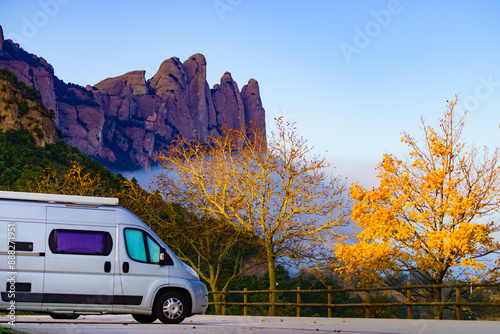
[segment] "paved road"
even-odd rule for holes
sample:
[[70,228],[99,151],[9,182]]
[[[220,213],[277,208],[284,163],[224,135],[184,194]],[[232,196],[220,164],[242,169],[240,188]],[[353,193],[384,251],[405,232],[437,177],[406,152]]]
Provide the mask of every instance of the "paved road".
[[[179,325],[164,325],[158,322],[151,324],[140,324],[136,322],[128,315],[105,315],[101,316],[82,316],[76,320],[54,320],[48,316],[17,316],[15,329],[27,333],[49,334],[56,333],[73,333],[83,334],[104,333],[108,334],[117,333],[184,333],[223,334],[228,333],[277,334],[336,333],[375,334],[430,333],[477,334],[500,333],[500,322],[491,321],[413,320],[334,318],[306,318],[215,316],[198,315],[187,319]],[[8,328],[6,316],[0,316],[1,325]]]

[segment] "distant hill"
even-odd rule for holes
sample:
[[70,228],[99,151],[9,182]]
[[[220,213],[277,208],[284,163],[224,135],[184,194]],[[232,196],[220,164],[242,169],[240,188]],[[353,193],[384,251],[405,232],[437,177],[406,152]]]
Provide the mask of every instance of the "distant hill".
[[43,58],[28,53],[12,40],[5,40],[0,25],[0,68],[6,68],[14,73],[18,81],[29,87],[33,87],[40,96],[46,109],[54,118],[55,125],[61,132],[63,141],[79,148],[85,154],[101,162],[106,166],[118,169],[134,169],[147,166],[152,163],[149,157],[160,150],[167,147],[178,134],[188,138],[203,137],[209,134],[217,135],[221,124],[231,128],[242,128],[252,122],[265,131],[265,112],[261,102],[258,83],[253,78],[240,90],[228,71],[223,75],[219,83],[210,88],[206,80],[206,58],[198,53],[183,62],[175,57],[165,60],[153,78],[146,80],[144,71],[135,71],[85,87],[64,82],[55,76],[53,67]]

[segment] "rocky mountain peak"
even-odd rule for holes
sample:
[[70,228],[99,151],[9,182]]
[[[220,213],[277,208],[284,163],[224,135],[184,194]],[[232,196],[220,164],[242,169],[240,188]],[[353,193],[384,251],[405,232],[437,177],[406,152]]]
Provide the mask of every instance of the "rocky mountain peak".
[[250,120],[265,129],[265,113],[260,100],[258,83],[252,78],[241,92],[229,72],[224,73],[219,83],[211,90],[207,82],[207,62],[204,56],[198,53],[191,56],[182,63],[177,57],[166,59],[152,78],[146,81],[144,70],[132,71],[119,76],[105,79],[92,86],[82,87],[78,85],[68,84],[57,78],[51,65],[42,58],[29,54],[9,40],[4,40],[0,29],[0,52],[0,68],[5,67],[16,74],[17,79],[38,92],[48,112],[53,111],[57,128],[62,132],[64,140],[71,145],[76,146],[85,154],[100,161],[106,166],[124,170],[149,166],[153,162],[151,157],[160,150],[167,148],[178,135],[188,138],[203,138],[208,135],[218,136],[222,125],[232,128],[244,128]]
[[186,74],[189,83],[197,74],[200,78],[206,79],[206,69],[207,63],[204,55],[198,53],[188,58],[183,64],[183,67]]
[[141,70],[142,71],[132,71],[120,76],[103,80],[95,85],[94,87],[101,91],[111,95],[129,94],[136,95],[143,95],[148,93],[148,88],[146,84],[145,75],[145,71]]
[[230,72],[225,72],[220,80],[220,84],[212,90],[212,94],[214,101],[214,105],[217,115],[217,124],[225,125],[230,128],[243,128],[246,124],[244,107],[240,92],[237,84],[233,79]]
[[2,53],[2,51],[4,40],[3,30],[1,24],[0,27],[0,56]]
[[245,117],[247,126],[252,125],[259,127],[265,131],[265,113],[260,96],[260,91],[258,83],[255,79],[251,78],[247,85],[243,86],[241,93],[245,111]]
[[222,83],[231,82],[233,82],[233,79],[230,72],[226,71],[223,75],[220,80],[222,86]]
[[154,88],[157,95],[163,95],[167,94],[167,92],[175,90],[178,87],[185,89],[187,82],[187,77],[181,62],[177,57],[173,57],[164,61],[160,66],[157,73],[148,81],[152,88]]

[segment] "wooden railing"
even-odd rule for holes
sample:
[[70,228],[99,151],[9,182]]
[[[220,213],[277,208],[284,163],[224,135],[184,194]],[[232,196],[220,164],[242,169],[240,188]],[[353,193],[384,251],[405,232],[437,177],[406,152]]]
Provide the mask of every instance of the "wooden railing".
[[[483,288],[500,287],[500,283],[482,283],[468,284],[465,283],[461,284],[423,285],[413,285],[373,288],[332,289],[332,286],[326,289],[308,290],[302,290],[298,286],[296,290],[247,290],[246,288],[242,291],[209,292],[211,294],[220,294],[222,302],[209,302],[210,305],[222,305],[222,315],[224,315],[227,306],[234,305],[243,306],[243,315],[248,316],[248,307],[265,306],[275,306],[280,307],[289,306],[296,307],[296,316],[300,317],[302,307],[325,307],[327,310],[327,317],[332,317],[332,308],[344,308],[361,307],[365,308],[365,318],[371,318],[371,309],[377,307],[384,307],[407,306],[407,318],[412,320],[412,307],[419,306],[442,306],[440,307],[454,306],[457,320],[461,320],[462,307],[477,307],[500,306],[500,302],[461,302],[461,289],[466,288],[474,289]],[[414,301],[412,292],[413,290],[432,289],[430,288],[455,289],[455,300],[444,302],[428,302]],[[385,303],[370,302],[370,294],[379,291],[401,291],[406,290],[406,300],[401,302]],[[364,293],[365,300],[361,303],[332,304],[332,294],[339,293]],[[301,303],[301,295],[310,293],[327,293],[327,303]],[[296,294],[296,303],[273,303],[272,294],[288,294]],[[269,302],[258,302],[248,303],[248,294],[269,294]],[[229,302],[227,296],[234,294],[243,294],[243,302]]]

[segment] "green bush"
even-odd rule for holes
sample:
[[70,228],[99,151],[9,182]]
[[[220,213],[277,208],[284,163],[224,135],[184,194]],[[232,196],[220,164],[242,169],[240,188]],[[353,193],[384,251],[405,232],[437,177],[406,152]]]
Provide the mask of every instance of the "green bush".
[[[119,185],[123,177],[116,175],[102,165],[86,156],[77,148],[60,141],[55,144],[49,144],[43,147],[36,146],[33,136],[26,130],[9,130],[4,133],[0,132],[0,187],[4,189],[17,190],[25,186],[27,180],[40,174],[44,169],[49,168],[54,170],[63,172],[69,169],[75,162],[86,166],[87,170],[100,175],[105,183],[112,187]],[[38,127],[35,130],[36,135],[43,134],[43,130]]]
[[29,107],[27,101],[25,100],[23,100],[18,103],[19,112],[19,116],[22,116],[20,117],[27,115],[29,111]]

